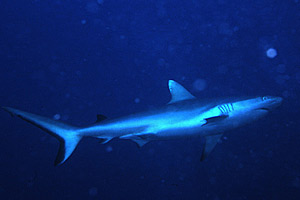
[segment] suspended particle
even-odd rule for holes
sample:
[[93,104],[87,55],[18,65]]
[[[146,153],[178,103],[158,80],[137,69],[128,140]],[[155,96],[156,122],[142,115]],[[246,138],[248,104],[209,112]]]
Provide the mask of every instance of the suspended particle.
[[266,52],[267,57],[272,58],[276,57],[277,55],[277,50],[273,48],[269,48]]
[[97,2],[99,5],[103,4],[104,0],[97,0]]
[[134,102],[136,103],[140,103],[140,99],[139,98],[135,98]]
[[106,152],[112,152],[113,150],[114,149],[110,146],[107,146],[106,148]]
[[89,189],[89,195],[93,197],[97,195],[98,193],[98,189],[95,187],[93,187]]
[[202,79],[198,79],[194,81],[193,86],[195,90],[200,91],[204,90],[205,89],[207,84],[206,85],[206,80]]
[[59,114],[55,114],[53,117],[54,120],[59,120],[61,117],[61,115]]

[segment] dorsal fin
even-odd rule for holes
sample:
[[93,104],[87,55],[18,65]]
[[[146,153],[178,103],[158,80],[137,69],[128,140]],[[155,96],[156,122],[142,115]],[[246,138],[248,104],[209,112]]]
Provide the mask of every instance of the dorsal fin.
[[107,119],[107,117],[103,115],[99,114],[98,113],[96,123],[100,122],[106,119]]
[[171,99],[169,103],[169,104],[174,103],[180,101],[191,99],[195,99],[195,97],[188,91],[182,86],[178,83],[172,80],[169,80],[169,90],[171,94]]

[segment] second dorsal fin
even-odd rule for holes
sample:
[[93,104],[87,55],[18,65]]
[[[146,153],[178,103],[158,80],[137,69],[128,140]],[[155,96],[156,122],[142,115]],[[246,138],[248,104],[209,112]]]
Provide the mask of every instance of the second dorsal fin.
[[195,99],[195,97],[188,91],[182,86],[178,83],[172,80],[169,80],[169,90],[171,94],[171,99],[169,103],[169,104],[174,103],[180,101],[191,99]]
[[97,118],[96,123],[100,122],[107,119],[107,117],[101,114],[97,114]]

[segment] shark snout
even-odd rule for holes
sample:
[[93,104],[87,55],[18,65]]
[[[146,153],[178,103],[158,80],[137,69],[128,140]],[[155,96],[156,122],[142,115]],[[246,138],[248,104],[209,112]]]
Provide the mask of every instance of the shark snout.
[[276,107],[280,106],[283,100],[283,98],[281,97],[274,97],[272,101],[273,101],[272,104],[274,104],[275,108]]
[[268,110],[272,110],[276,108],[281,105],[281,104],[283,100],[283,98],[281,97],[269,97],[268,101],[266,103],[263,108],[264,109]]

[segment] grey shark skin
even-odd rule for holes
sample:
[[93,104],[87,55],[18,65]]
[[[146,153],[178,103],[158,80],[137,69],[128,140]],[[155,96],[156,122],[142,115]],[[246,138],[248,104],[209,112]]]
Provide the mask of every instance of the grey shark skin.
[[201,159],[202,161],[208,156],[220,139],[224,131],[238,127],[258,119],[264,116],[270,111],[279,106],[283,98],[277,97],[266,96],[230,102],[201,104],[196,98],[177,82],[169,80],[169,89],[172,97],[170,102],[165,106],[159,109],[131,115],[116,119],[108,120],[104,115],[98,115],[98,121],[94,124],[83,128],[71,126],[59,121],[29,113],[8,107],[3,107],[3,109],[16,116],[44,130],[56,138],[60,141],[60,147],[55,161],[55,165],[64,163],[70,156],[81,139],[88,136],[101,139],[101,143],[106,143],[114,138],[127,139],[131,139],[141,147],[148,142],[154,140],[166,140],[178,138],[196,137],[196,136],[205,138],[205,143]]

